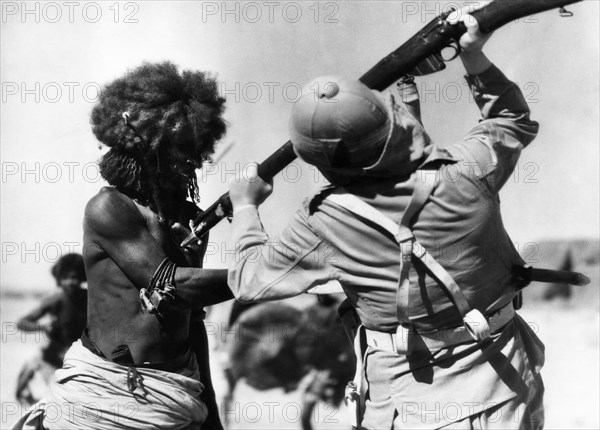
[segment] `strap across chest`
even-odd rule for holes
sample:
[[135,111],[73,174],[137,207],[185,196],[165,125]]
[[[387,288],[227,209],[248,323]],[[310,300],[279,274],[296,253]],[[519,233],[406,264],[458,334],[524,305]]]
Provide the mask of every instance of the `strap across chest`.
[[411,230],[411,222],[418,214],[429,199],[437,185],[437,176],[430,171],[418,170],[416,174],[416,184],[410,201],[399,224],[363,200],[341,188],[337,189],[326,198],[330,201],[343,207],[361,218],[375,223],[390,233],[396,240],[400,248],[400,271],[396,299],[397,316],[399,324],[396,337],[405,339],[402,343],[406,349],[411,350],[406,339],[409,339],[410,324],[408,316],[409,298],[409,273],[413,256],[419,259],[448,294],[461,315],[465,326],[474,339],[480,341],[490,336],[490,330],[487,321],[481,312],[476,309],[472,310],[462,291],[452,277],[427,251],[416,239]]

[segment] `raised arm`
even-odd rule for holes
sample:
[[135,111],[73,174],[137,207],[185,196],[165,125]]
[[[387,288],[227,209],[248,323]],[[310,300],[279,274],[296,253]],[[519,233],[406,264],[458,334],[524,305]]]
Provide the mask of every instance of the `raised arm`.
[[[143,217],[133,202],[115,190],[106,188],[90,201],[85,209],[84,229],[86,236],[108,255],[138,290],[147,287],[153,275],[160,264],[167,256],[161,245],[150,233]],[[178,296],[191,307],[204,306],[217,303],[229,295],[226,280],[228,271],[182,267],[177,267],[175,274],[175,280]]]
[[484,46],[491,37],[493,33],[484,34],[479,30],[479,26],[476,20],[469,12],[478,8],[476,7],[469,7],[453,13],[448,17],[448,21],[452,23],[463,21],[468,31],[460,38],[461,53],[460,57],[466,71],[470,75],[477,75],[487,70],[492,64],[482,51]]
[[325,284],[332,279],[330,274],[334,271],[328,265],[327,245],[322,241],[309,226],[305,216],[299,211],[277,239],[271,240],[263,228],[259,215],[258,207],[271,192],[272,187],[261,179],[257,173],[256,164],[247,168],[247,178],[238,178],[230,184],[230,195],[234,210],[234,214],[231,231],[235,249],[234,257],[229,262],[229,285],[240,302],[262,301],[281,299],[304,293],[314,287]]
[[235,214],[232,224],[232,237],[235,242],[235,254],[229,265],[229,284],[239,302],[275,300],[298,295],[330,281],[332,270],[328,266],[328,259],[331,253],[327,246],[303,221],[301,211],[296,213],[289,224],[277,239],[270,240],[263,228],[256,208],[247,207]]
[[478,169],[472,173],[485,183],[490,192],[497,193],[512,173],[518,160],[521,150],[535,138],[539,127],[537,122],[531,120],[529,108],[522,93],[516,84],[508,79],[499,69],[492,64],[482,51],[483,47],[492,34],[481,34],[476,20],[464,10],[451,14],[448,20],[452,22],[463,20],[468,30],[459,41],[462,49],[461,59],[468,74],[466,78],[478,106],[482,114],[482,118],[478,125],[469,132],[462,142],[452,146],[453,150],[466,160],[478,164]]

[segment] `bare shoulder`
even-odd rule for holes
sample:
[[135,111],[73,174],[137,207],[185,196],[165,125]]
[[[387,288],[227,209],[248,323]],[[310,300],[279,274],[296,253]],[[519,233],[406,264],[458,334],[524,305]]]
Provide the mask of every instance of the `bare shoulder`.
[[145,226],[144,220],[133,200],[111,187],[104,187],[87,203],[84,214],[84,230],[87,232],[94,232],[103,236],[108,237],[112,236],[119,237],[130,234],[137,229]]

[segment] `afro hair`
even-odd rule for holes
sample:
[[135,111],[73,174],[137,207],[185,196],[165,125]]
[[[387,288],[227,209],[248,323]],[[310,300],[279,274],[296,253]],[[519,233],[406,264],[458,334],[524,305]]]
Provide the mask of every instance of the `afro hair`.
[[196,71],[184,71],[180,74],[177,68],[172,62],[145,63],[104,87],[100,94],[98,102],[91,114],[92,132],[101,143],[120,152],[137,154],[143,147],[143,143],[125,123],[121,114],[128,112],[130,121],[150,147],[155,150],[166,141],[173,150],[185,155],[198,167],[213,155],[216,142],[224,135],[226,127],[225,122],[221,117],[224,110],[225,99],[219,95],[216,79],[208,73]]
[[84,265],[84,261],[82,255],[75,253],[69,253],[61,257],[53,266],[50,272],[57,282],[67,276],[69,272],[74,271],[79,279],[84,283],[87,279]]
[[[158,183],[169,194],[174,195],[181,189],[194,201],[198,201],[198,187],[194,169],[201,168],[204,161],[210,160],[216,143],[225,133],[226,125],[222,117],[225,99],[219,95],[216,79],[208,73],[196,71],[186,71],[179,73],[177,67],[169,62],[157,63],[146,63],[108,84],[101,93],[97,104],[91,114],[92,130],[99,141],[111,149],[99,161],[100,173],[105,180],[121,192],[159,211],[168,212],[167,206],[155,191]],[[127,111],[127,122],[122,118]]]

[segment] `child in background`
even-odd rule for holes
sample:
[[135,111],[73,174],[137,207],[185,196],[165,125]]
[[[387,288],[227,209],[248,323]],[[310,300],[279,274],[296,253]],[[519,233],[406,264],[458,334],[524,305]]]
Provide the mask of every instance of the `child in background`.
[[[16,391],[16,399],[21,403],[33,404],[43,397],[45,389],[52,379],[55,370],[62,367],[64,354],[74,341],[78,339],[86,326],[87,318],[87,290],[81,287],[86,280],[86,276],[82,255],[71,253],[63,256],[56,262],[51,271],[59,290],[52,295],[44,299],[36,308],[19,320],[17,326],[20,330],[28,332],[42,331],[48,343],[41,349],[41,354],[26,362],[19,373]],[[46,315],[51,319],[49,324],[39,323]]]

